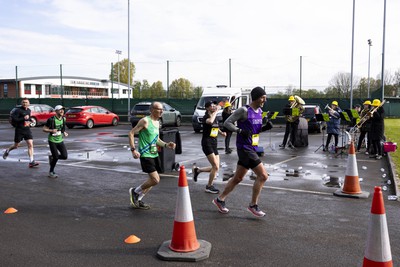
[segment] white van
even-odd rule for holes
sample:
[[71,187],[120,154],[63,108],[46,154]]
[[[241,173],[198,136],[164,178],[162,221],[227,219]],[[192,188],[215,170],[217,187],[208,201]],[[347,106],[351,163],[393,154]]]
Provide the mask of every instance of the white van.
[[[250,100],[250,89],[235,88],[224,86],[218,86],[213,88],[205,88],[201,97],[195,107],[194,113],[192,117],[192,124],[194,131],[198,133],[203,129],[202,120],[205,114],[205,104],[210,101],[214,101],[223,106],[227,100],[232,104],[232,109],[234,110],[244,105],[249,104]],[[221,126],[222,120],[222,108],[217,114],[217,121]]]

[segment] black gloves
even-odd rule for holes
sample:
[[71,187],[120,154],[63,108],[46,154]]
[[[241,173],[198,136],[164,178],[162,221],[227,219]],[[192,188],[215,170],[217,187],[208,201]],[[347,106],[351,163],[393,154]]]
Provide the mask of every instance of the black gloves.
[[273,123],[269,120],[268,120],[265,125],[262,126],[262,131],[266,131],[272,129],[273,127]]
[[243,129],[239,129],[238,131],[238,135],[239,133],[243,138],[247,138],[251,137],[252,133],[251,130]]

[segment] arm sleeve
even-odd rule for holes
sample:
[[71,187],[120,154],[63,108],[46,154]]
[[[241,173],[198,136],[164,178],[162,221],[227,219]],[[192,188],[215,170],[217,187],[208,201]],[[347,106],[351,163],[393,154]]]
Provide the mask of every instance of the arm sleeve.
[[16,109],[16,111],[10,116],[12,116],[12,120],[16,122],[21,122],[25,121],[24,116],[21,116],[21,111],[20,109]]
[[235,132],[236,132],[240,129],[239,128],[235,126],[235,122],[240,120],[244,120],[247,119],[247,108],[245,107],[241,107],[238,109],[230,115],[224,123],[224,127],[230,131]]

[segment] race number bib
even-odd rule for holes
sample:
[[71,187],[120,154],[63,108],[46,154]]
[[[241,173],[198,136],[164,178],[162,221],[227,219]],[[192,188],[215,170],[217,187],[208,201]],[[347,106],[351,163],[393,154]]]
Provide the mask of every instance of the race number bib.
[[217,137],[218,135],[218,128],[212,128],[210,133],[210,137]]
[[156,154],[158,151],[156,144],[151,144],[150,149],[150,153],[152,154]]
[[258,146],[259,142],[259,134],[253,134],[252,137],[252,146]]

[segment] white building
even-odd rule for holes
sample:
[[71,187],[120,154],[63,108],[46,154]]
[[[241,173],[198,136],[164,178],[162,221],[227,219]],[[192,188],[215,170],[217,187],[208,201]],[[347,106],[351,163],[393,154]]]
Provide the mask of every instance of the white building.
[[4,79],[0,80],[0,97],[5,98],[9,97],[46,98],[128,98],[128,85],[108,80],[104,80],[84,77],[70,76],[43,76],[39,77],[18,78],[16,83],[16,79]]

